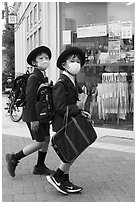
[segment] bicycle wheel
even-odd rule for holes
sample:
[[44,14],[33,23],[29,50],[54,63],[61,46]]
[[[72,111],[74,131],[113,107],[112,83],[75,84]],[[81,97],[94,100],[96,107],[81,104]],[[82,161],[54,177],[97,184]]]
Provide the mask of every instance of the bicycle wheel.
[[15,103],[13,101],[10,106],[9,111],[10,117],[13,122],[19,122],[21,120],[23,111],[23,107],[17,107]]

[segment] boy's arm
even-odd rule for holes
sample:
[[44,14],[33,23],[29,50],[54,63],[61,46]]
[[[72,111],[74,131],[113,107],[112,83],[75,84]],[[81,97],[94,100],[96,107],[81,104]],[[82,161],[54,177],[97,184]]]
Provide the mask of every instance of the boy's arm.
[[28,114],[28,119],[29,121],[27,122],[37,121],[38,119],[37,120],[36,109],[37,93],[38,88],[40,84],[39,85],[38,77],[36,75],[32,74],[29,78],[27,82],[26,93],[26,107]]

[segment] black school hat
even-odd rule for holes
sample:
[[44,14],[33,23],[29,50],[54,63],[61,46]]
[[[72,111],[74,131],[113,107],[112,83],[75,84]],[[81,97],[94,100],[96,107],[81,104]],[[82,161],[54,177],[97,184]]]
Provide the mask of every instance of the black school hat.
[[82,67],[85,63],[85,53],[80,49],[76,47],[71,47],[63,51],[60,55],[57,60],[57,67],[62,70],[64,70],[63,66],[62,68],[62,63],[66,61],[66,59],[69,55],[76,54],[80,56],[81,61],[81,65]]
[[51,51],[48,47],[44,46],[39,46],[41,47],[38,47],[31,51],[27,58],[27,63],[32,66],[35,66],[32,64],[32,60],[34,60],[38,54],[39,53],[43,52],[47,54],[49,57],[50,60],[52,55],[51,52]]

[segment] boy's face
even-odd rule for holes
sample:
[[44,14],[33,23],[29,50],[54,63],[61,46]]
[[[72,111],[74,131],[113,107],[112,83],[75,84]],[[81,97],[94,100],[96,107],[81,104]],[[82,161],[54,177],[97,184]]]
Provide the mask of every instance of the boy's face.
[[64,62],[62,66],[67,70],[73,75],[77,74],[80,70],[81,66],[81,61],[79,56],[77,55],[70,55],[72,56],[68,56],[68,59],[67,57],[66,62]]
[[40,69],[42,71],[46,70],[49,66],[49,60],[50,62],[49,57],[46,53],[42,53],[40,54],[36,57],[36,58],[34,62],[38,69]]
[[68,70],[69,66],[70,63],[75,63],[75,62],[79,64],[81,64],[81,61],[78,55],[70,55],[69,57],[68,55],[68,59],[67,57],[65,64],[64,62],[65,68],[67,68]]

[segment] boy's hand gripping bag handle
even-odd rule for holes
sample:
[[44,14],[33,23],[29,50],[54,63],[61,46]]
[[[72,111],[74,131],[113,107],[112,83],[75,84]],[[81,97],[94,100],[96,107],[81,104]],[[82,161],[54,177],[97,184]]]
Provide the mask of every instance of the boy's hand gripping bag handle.
[[69,107],[67,106],[66,112],[64,116],[64,121],[65,131],[65,135],[66,137],[67,128],[68,116],[69,111]]

